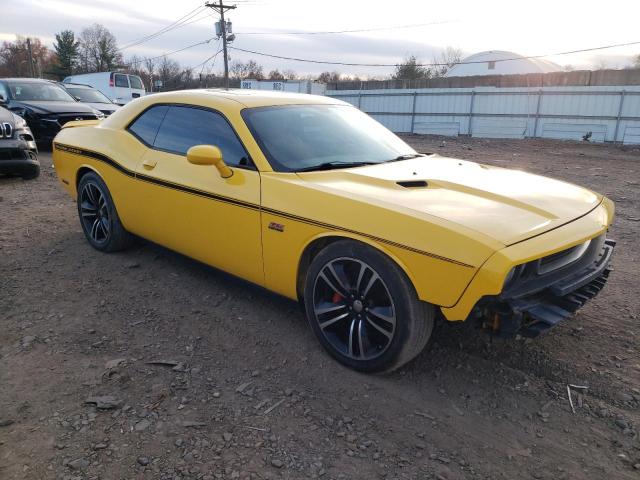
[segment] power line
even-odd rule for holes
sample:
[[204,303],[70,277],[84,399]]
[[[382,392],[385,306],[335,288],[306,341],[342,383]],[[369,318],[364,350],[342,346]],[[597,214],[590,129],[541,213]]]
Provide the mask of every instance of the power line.
[[378,31],[398,29],[406,29],[453,23],[457,21],[439,21],[437,22],[433,22],[417,24],[400,25],[394,26],[380,27],[360,29],[341,30],[335,31],[309,31],[287,32],[235,32],[239,35],[320,35],[335,34],[354,33]]
[[121,51],[148,41],[181,26],[188,24],[187,22],[192,19],[197,15],[202,12],[203,6],[199,6],[188,13],[177,20],[157,31],[151,34],[145,36],[133,41],[118,49]]
[[202,74],[207,63],[212,59],[213,59],[215,64],[215,62],[216,57],[224,50],[220,49],[216,52],[216,53],[210,56],[205,60],[202,62],[194,66],[189,68],[190,70],[194,70],[202,65],[202,69],[201,74]]
[[[343,62],[337,62],[298,58],[271,54],[235,47],[228,47],[231,49],[253,54],[267,57],[308,63],[334,65],[349,66],[388,67],[395,67],[399,64],[365,63]],[[567,51],[540,55],[524,56],[492,60],[497,63],[502,62],[529,59],[538,59],[542,58],[580,53],[628,46],[639,45],[640,41],[631,42]],[[445,66],[450,67],[455,65],[476,64],[488,63],[488,59],[483,61],[473,61],[449,63],[436,63],[438,62],[416,64],[415,66],[429,67],[430,66]]]
[[178,53],[196,46],[210,43],[215,37],[208,38],[209,39],[189,45],[185,47],[157,56],[138,60],[131,62],[127,62],[131,65],[138,64],[150,60],[166,57],[173,54]]

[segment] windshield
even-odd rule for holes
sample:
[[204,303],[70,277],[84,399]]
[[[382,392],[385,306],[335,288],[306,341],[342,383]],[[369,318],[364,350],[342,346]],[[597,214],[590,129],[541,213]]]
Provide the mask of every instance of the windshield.
[[74,102],[77,101],[60,86],[46,82],[37,82],[13,83],[8,84],[12,98],[18,101],[51,101]]
[[275,171],[293,171],[308,170],[328,164],[339,165],[378,163],[394,160],[401,156],[417,154],[410,146],[369,116],[354,107],[338,105],[286,105],[288,106],[261,107],[243,110],[242,115]]
[[86,88],[80,88],[66,87],[66,90],[72,95],[80,99],[80,101],[90,103],[112,103],[107,97],[98,90],[94,89]]

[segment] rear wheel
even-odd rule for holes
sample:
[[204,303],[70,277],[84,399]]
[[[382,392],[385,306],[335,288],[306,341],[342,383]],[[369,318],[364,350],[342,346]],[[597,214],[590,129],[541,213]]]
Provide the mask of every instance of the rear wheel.
[[77,207],[80,220],[85,236],[90,244],[98,250],[106,252],[114,252],[127,248],[132,243],[132,236],[122,226],[109,191],[103,180],[95,172],[90,172],[83,175],[78,185]]
[[313,260],[307,272],[304,298],[307,317],[314,332],[325,349],[338,361],[354,369],[367,372],[389,371],[399,367],[414,358],[425,347],[433,329],[435,312],[433,306],[419,301],[411,283],[402,270],[390,259],[379,251],[358,242],[345,240],[331,244],[320,252]]

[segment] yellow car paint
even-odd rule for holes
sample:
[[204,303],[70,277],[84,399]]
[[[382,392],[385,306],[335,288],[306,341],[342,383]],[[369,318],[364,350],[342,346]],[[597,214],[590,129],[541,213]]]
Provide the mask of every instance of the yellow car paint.
[[[506,276],[513,266],[554,253],[601,234],[613,222],[613,202],[584,188],[548,178],[464,161],[434,156],[384,164],[337,170],[300,173],[274,172],[241,116],[242,109],[276,105],[319,104],[345,104],[329,97],[234,90],[200,90],[156,94],[137,99],[100,122],[71,122],[55,137],[53,155],[57,176],[74,199],[80,172],[88,168],[101,176],[107,185],[123,225],[128,231],[294,299],[298,298],[303,253],[315,243],[335,238],[349,238],[364,242],[388,255],[405,271],[420,299],[438,306],[448,320],[465,320],[480,297],[500,293]],[[125,129],[144,110],[157,103],[195,105],[213,109],[224,115],[236,131],[257,169],[232,168],[233,176],[222,179],[215,166],[189,164],[186,157],[150,149]],[[397,182],[425,180],[425,187],[407,188]]]

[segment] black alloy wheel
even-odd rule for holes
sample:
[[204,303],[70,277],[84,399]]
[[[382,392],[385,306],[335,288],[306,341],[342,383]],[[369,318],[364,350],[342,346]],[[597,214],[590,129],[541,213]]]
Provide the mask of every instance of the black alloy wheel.
[[94,172],[87,172],[80,180],[78,184],[77,206],[81,225],[86,238],[93,247],[101,251],[110,252],[122,250],[128,247],[132,241],[132,236],[126,231],[122,225],[109,191],[104,181]]
[[353,240],[341,240],[330,244],[318,253],[312,261],[306,273],[304,301],[308,321],[318,340],[335,359],[353,369],[368,372],[376,372],[393,370],[411,360],[423,349],[431,335],[435,316],[435,308],[431,305],[420,301],[411,282],[399,266],[385,254],[370,246]]
[[81,213],[81,219],[84,231],[88,233],[93,243],[99,244],[107,242],[109,240],[111,228],[111,222],[105,196],[97,184],[93,182],[86,182],[80,193],[80,201],[79,206]]
[[342,257],[328,261],[315,279],[314,290],[314,314],[322,333],[330,344],[343,355],[356,360],[370,360],[379,356],[387,350],[394,336],[396,327],[396,317],[394,304],[388,289],[378,273],[369,264],[354,258]]

